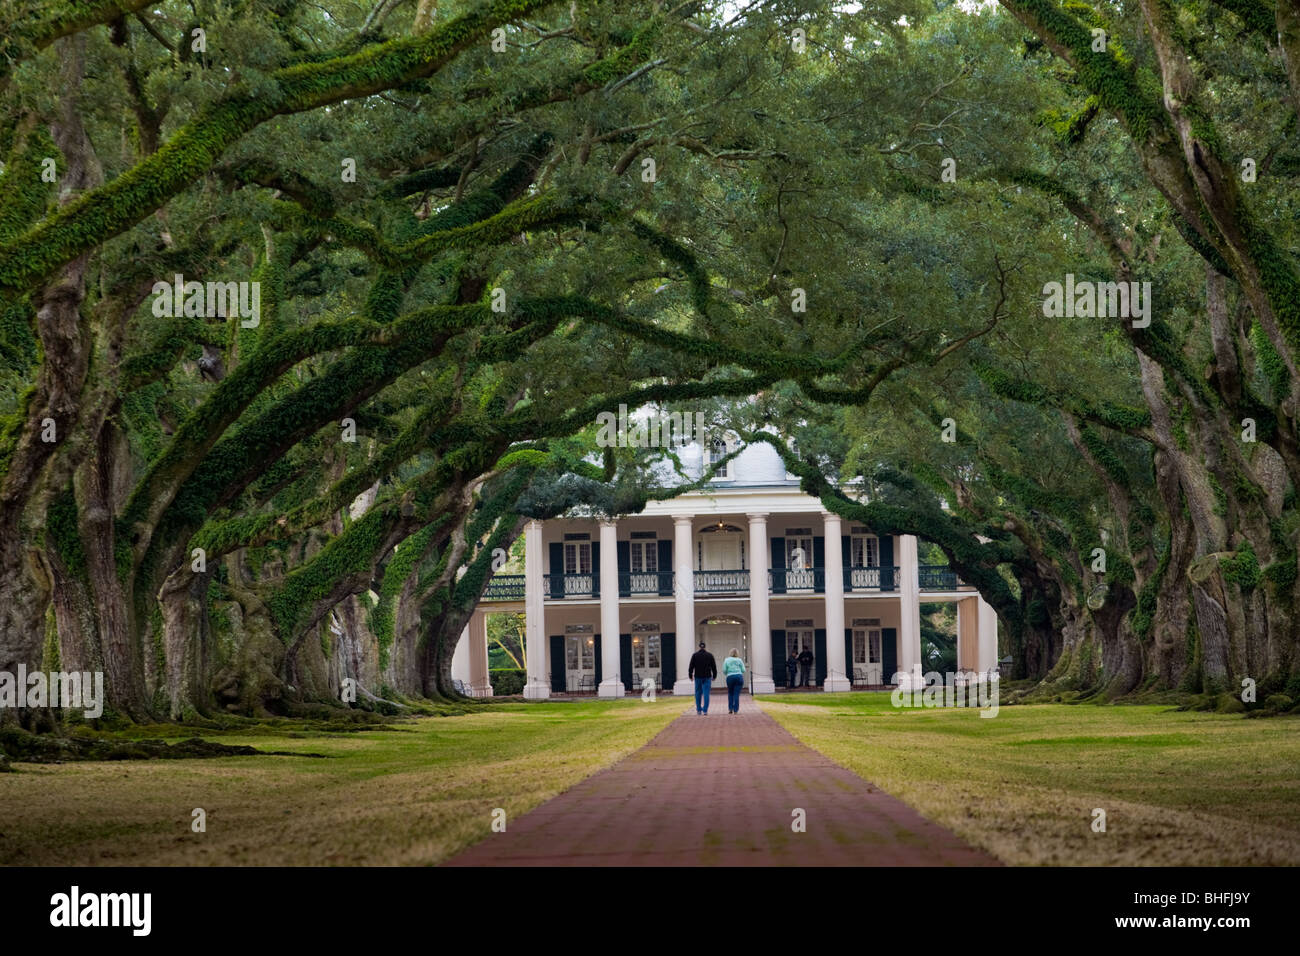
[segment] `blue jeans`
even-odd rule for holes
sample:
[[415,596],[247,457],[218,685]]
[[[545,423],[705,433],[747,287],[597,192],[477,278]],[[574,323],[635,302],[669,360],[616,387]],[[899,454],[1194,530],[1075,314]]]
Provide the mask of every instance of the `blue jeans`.
[[738,712],[739,708],[741,692],[745,677],[741,674],[732,674],[727,676],[726,680],[728,693],[728,706],[731,713]]
[[709,705],[711,692],[711,678],[694,677],[695,695],[695,702],[698,713],[707,713]]

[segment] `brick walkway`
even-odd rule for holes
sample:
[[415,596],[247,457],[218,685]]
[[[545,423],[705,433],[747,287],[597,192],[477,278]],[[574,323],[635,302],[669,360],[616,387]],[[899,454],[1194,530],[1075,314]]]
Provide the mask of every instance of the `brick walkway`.
[[[506,865],[630,865],[634,866],[757,865],[997,865],[997,861],[798,741],[744,695],[740,715],[727,715],[725,694],[714,693],[708,717],[695,716],[693,705],[642,749],[537,808],[445,863],[451,866]],[[792,832],[794,808],[805,810],[806,832]]]

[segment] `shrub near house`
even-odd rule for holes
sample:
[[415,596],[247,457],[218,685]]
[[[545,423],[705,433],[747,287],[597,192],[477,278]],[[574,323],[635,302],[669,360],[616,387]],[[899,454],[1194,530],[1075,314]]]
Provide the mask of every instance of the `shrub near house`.
[[515,695],[521,694],[526,680],[526,673],[523,669],[511,668],[490,669],[489,675],[494,696]]

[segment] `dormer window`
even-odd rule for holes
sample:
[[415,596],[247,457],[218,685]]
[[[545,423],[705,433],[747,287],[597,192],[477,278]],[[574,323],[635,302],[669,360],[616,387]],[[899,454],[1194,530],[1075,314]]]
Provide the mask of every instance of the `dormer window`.
[[730,462],[720,463],[725,459],[729,452],[726,441],[721,438],[714,438],[708,444],[708,464],[710,468],[716,468],[713,478],[730,478]]

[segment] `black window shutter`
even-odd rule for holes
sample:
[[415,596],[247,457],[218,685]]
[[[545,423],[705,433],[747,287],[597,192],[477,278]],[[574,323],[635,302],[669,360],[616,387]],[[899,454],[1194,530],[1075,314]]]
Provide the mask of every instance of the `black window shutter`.
[[772,593],[785,593],[786,589],[785,564],[785,537],[774,537],[770,539],[772,586]]
[[616,549],[619,577],[619,596],[630,596],[630,578],[626,577],[630,572],[630,541],[621,540],[617,542]]
[[669,540],[661,540],[657,542],[658,550],[657,560],[659,576],[659,595],[664,596],[671,595],[673,591],[672,583],[673,563],[673,542]]
[[562,599],[565,593],[564,588],[564,578],[563,547],[562,543],[552,542],[549,546],[549,558],[551,593],[552,599]]
[[551,691],[561,693],[566,692],[566,676],[565,639],[563,635],[550,635]]
[[815,592],[820,593],[824,592],[825,582],[826,550],[824,536],[815,536],[813,540],[813,563]]
[[675,633],[669,632],[660,634],[660,642],[663,686],[665,690],[671,690],[673,684],[676,680],[676,660]]
[[855,664],[853,654],[853,632],[851,628],[845,628],[845,661],[846,675],[852,685],[855,675]]
[[773,676],[775,684],[784,686],[788,681],[788,670],[786,664],[788,656],[786,649],[786,633],[784,629],[772,629],[771,634],[771,642],[773,666]]
[[816,684],[823,687],[827,674],[827,633],[824,628],[814,629],[814,647]]
[[[620,661],[622,681],[627,689],[639,692],[639,687],[633,687],[632,680],[633,668],[631,634],[620,634]],[[643,680],[646,675],[641,675]]]
[[847,568],[851,567],[851,538],[847,535],[841,535],[842,553],[842,567]]
[[897,668],[897,628],[882,628],[882,681],[887,684],[894,684],[894,675]]
[[893,535],[884,535],[879,538],[879,549],[881,568],[880,576],[882,590],[895,590],[894,575],[892,569],[894,565]]
[[597,632],[594,636],[595,681],[598,685],[602,679],[602,658],[601,635]]
[[593,542],[591,548],[592,572],[592,597],[598,597],[600,590],[600,546],[598,542]]

